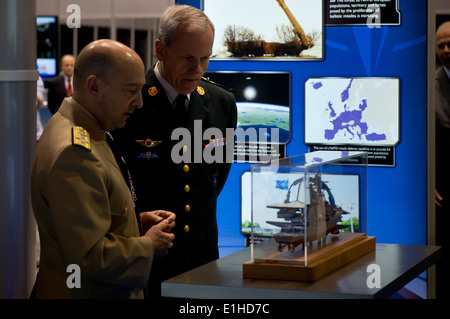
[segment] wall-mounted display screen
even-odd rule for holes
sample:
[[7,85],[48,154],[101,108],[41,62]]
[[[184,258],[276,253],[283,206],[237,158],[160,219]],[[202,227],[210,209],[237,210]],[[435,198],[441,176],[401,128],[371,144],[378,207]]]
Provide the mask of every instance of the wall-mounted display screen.
[[399,79],[393,78],[309,78],[305,84],[305,144],[349,144],[384,145],[395,146],[399,141],[399,108],[400,102]]
[[58,36],[57,38],[58,21],[57,17],[53,16],[37,16],[37,63],[38,69],[40,76],[44,78],[48,77],[52,77],[56,76],[57,72]]
[[[208,79],[229,89],[235,96],[238,110],[238,117],[236,135],[236,139],[237,145],[235,151],[237,157],[242,154],[243,158],[248,156],[252,150],[248,148],[253,145],[268,145],[275,144],[283,149],[290,139],[290,130],[291,124],[290,117],[291,95],[290,97],[291,77],[289,72],[269,72],[221,71],[219,72],[206,72],[204,76]],[[264,148],[264,151],[268,151],[268,157],[272,149]],[[279,157],[278,154],[274,157]]]
[[212,58],[223,59],[227,58],[244,59],[286,59],[309,60],[320,60],[324,58],[323,45],[324,14],[323,1],[319,0],[229,0],[225,1],[209,0],[203,0],[203,10],[214,23],[216,30]]
[[[238,127],[246,129],[251,127],[256,129],[257,131],[261,128],[279,128],[279,142],[284,144],[288,142],[290,137],[290,107],[291,103],[290,94],[290,72],[265,72],[225,71],[218,71],[216,72],[206,72],[204,77],[220,85],[222,85],[233,93],[236,99],[238,111]],[[270,136],[266,136],[257,139],[259,140],[268,138],[270,141]]]
[[305,98],[305,120],[304,124],[305,142],[313,150],[352,150],[365,151],[369,153],[369,164],[391,166],[395,165],[395,146],[400,142],[400,80],[396,78],[366,77],[357,77],[353,78],[311,78],[307,79],[304,86]]

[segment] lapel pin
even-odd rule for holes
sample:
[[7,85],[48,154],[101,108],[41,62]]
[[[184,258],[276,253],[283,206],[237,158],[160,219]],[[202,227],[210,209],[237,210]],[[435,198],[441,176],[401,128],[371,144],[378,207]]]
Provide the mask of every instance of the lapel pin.
[[148,93],[150,96],[154,96],[157,95],[158,91],[156,87],[154,86],[153,86],[148,89]]
[[205,93],[205,91],[203,87],[197,86],[197,91],[199,95],[203,96]]

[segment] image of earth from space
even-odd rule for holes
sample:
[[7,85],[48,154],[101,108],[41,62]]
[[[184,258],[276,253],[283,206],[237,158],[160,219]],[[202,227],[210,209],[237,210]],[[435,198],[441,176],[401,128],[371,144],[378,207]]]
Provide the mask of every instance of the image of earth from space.
[[[258,141],[276,142],[285,143],[289,140],[290,116],[290,111],[289,107],[279,105],[262,103],[246,102],[237,102],[238,114],[238,122],[237,127],[243,129],[246,137],[250,133],[249,129],[253,127],[256,131]],[[243,141],[243,136],[240,137],[239,131],[237,130],[237,141]],[[276,133],[276,129],[278,129],[278,139]]]

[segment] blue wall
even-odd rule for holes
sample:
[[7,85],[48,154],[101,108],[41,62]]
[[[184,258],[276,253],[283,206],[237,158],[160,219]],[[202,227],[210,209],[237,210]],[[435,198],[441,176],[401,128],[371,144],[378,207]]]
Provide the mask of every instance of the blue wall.
[[[308,152],[308,148],[304,143],[304,82],[311,77],[394,77],[400,79],[400,141],[396,148],[395,167],[382,167],[370,166],[368,170],[368,234],[376,237],[378,243],[426,244],[427,224],[427,101],[427,0],[398,1],[402,24],[398,26],[386,26],[370,29],[366,26],[352,27],[325,27],[324,33],[325,45],[325,58],[321,61],[298,62],[280,61],[227,61],[211,60],[208,71],[236,70],[251,71],[290,71],[292,84],[291,139],[287,146],[287,156],[292,156]],[[219,243],[226,255],[228,246],[243,247],[245,238],[240,234],[240,177],[243,172],[250,170],[250,165],[234,163],[227,182],[218,202]],[[197,1],[176,1],[199,7],[201,2]]]

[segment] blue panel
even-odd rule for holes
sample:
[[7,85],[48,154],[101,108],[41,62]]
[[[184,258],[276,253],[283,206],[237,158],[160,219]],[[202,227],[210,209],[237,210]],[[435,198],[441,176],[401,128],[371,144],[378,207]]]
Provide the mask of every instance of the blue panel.
[[[375,236],[378,243],[426,244],[427,224],[427,61],[427,0],[422,0],[399,1],[401,20],[400,26],[386,26],[371,29],[365,26],[353,26],[325,27],[324,35],[325,41],[324,59],[320,61],[294,62],[290,61],[234,61],[212,60],[207,71],[291,71],[292,90],[291,139],[287,146],[286,156],[291,156],[309,152],[304,142],[304,82],[311,77],[394,77],[400,79],[400,140],[395,149],[395,167],[384,167],[370,166],[368,172],[368,223],[369,235]],[[226,185],[219,199],[218,205],[219,241],[221,246],[243,246],[243,237],[240,233],[240,177],[243,172],[250,170],[250,165],[234,163]],[[201,1],[180,1],[180,3],[188,3],[200,7]]]

